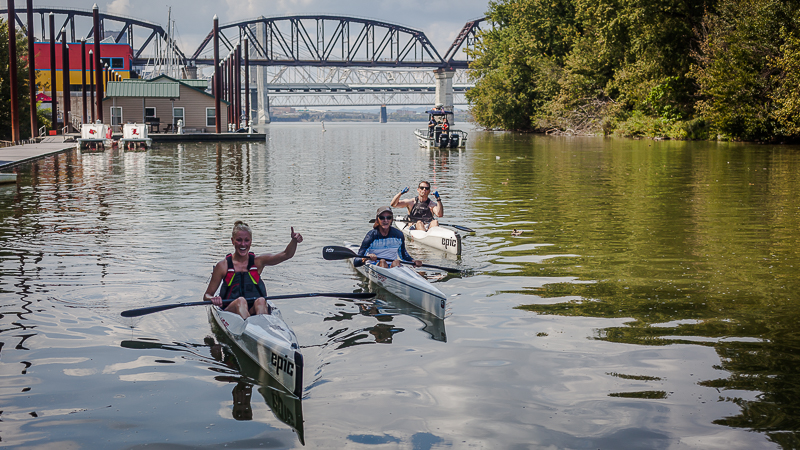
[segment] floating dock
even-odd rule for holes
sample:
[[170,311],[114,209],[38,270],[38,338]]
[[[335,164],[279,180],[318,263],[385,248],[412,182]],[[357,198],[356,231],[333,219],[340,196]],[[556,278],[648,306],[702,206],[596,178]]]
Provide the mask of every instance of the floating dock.
[[63,135],[58,137],[46,138],[41,142],[33,144],[27,144],[8,147],[0,148],[0,170],[3,170],[48,156],[75,149],[75,142],[63,142]]
[[[48,156],[75,149],[77,140],[81,138],[79,134],[67,134],[65,139],[64,135],[46,137],[41,142],[0,148],[0,171]],[[249,142],[266,141],[266,133],[230,133],[197,133],[181,134],[165,133],[147,135],[154,142],[223,142],[244,141]],[[123,136],[116,135],[111,138],[115,140]]]

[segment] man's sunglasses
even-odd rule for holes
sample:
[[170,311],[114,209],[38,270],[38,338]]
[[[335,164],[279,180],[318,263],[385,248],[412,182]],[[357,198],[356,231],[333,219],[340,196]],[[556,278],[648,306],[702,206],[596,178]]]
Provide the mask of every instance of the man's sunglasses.
[[430,190],[430,186],[419,186],[418,188],[422,190]]
[[393,216],[387,216],[383,215],[378,217],[380,218],[378,219],[383,220],[392,220],[393,218]]

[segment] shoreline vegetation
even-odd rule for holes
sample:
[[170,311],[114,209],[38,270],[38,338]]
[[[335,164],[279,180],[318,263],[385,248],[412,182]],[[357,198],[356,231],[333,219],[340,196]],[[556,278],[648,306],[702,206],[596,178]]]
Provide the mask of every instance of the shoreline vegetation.
[[466,93],[475,122],[485,128],[563,135],[614,135],[637,138],[800,143],[800,13],[800,0],[700,0],[693,2],[678,0],[500,0],[489,2],[488,23],[474,49],[469,51],[475,87]]

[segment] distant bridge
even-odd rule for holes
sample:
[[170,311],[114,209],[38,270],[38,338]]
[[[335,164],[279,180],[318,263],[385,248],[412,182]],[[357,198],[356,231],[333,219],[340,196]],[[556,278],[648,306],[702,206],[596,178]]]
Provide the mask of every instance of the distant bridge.
[[[295,16],[262,17],[220,25],[220,41],[230,51],[246,37],[251,43],[251,65],[266,66],[368,67],[467,69],[470,61],[467,55],[459,52],[465,48],[472,48],[484,18],[467,22],[444,56],[436,50],[424,32],[409,27],[371,19],[326,15],[293,15]],[[112,35],[115,43],[125,42],[131,46],[135,66],[144,66],[159,58],[174,61],[178,66],[213,65],[209,47],[213,34],[213,29],[188,59],[170,34],[159,24],[130,17],[100,12],[101,36]],[[57,42],[66,39],[69,32],[69,41],[76,42],[82,38],[89,40],[93,37],[92,11],[77,8],[55,7],[42,7],[32,9],[40,23],[37,35],[46,40],[46,16],[52,13],[56,17]],[[28,10],[16,7],[16,20],[21,29],[27,29],[23,19]],[[134,42],[134,35],[145,35],[137,48]],[[7,15],[7,9],[1,9],[0,14]],[[76,24],[81,28],[76,34]]]
[[[220,25],[220,45],[230,51],[247,39],[249,46],[249,64],[256,67],[259,96],[263,104],[269,94],[273,106],[382,105],[430,104],[434,102],[434,70],[456,71],[451,93],[453,104],[466,104],[463,94],[472,85],[464,73],[471,61],[464,49],[473,48],[485,18],[467,22],[443,57],[422,31],[393,23],[363,18],[328,15],[294,15],[274,17],[261,17]],[[117,43],[125,42],[131,46],[134,68],[146,77],[165,73],[173,77],[199,70],[199,78],[210,78],[213,61],[210,45],[213,35],[212,29],[202,43],[187,57],[168,30],[157,24],[129,17],[100,12],[101,36],[109,36]],[[74,42],[82,37],[92,38],[92,11],[73,8],[40,7],[32,9],[40,18],[41,26],[36,35],[46,41],[45,16],[54,14],[58,24],[56,40],[68,39]],[[26,10],[16,8],[17,23],[24,29]],[[330,84],[347,85],[333,88],[321,86]],[[306,85],[310,88],[299,88],[297,84]],[[144,36],[135,42],[133,36]]]

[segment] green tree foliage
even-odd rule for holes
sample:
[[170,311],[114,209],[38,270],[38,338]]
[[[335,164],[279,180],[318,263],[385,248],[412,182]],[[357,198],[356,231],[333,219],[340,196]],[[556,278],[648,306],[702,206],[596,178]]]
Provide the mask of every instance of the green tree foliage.
[[491,2],[490,20],[499,25],[495,28],[484,32],[473,56],[477,58],[473,66],[473,75],[477,86],[466,94],[473,106],[472,113],[477,121],[487,127],[518,130],[528,130],[532,128],[532,121],[558,92],[563,62],[577,34],[574,22],[575,12],[571,0],[516,0],[504,2]]
[[697,57],[698,61],[692,72],[698,83],[702,100],[697,103],[697,110],[709,120],[720,135],[735,139],[750,140],[766,140],[786,134],[788,130],[782,122],[788,120],[779,111],[783,108],[784,114],[792,109],[792,88],[785,85],[797,79],[795,74],[785,72],[793,64],[791,55],[782,55],[783,50],[796,51],[796,46],[786,39],[796,32],[800,2],[789,0],[721,0],[715,13],[706,15],[701,32],[701,45]]
[[791,136],[800,136],[800,41],[797,28],[790,34],[783,28],[781,33],[785,40],[780,50],[781,55],[775,59],[775,64],[780,72],[778,86],[772,97],[776,102],[776,117],[785,134]]
[[[0,140],[11,140],[11,101],[10,94],[8,25],[6,20],[0,19]],[[18,29],[16,34],[17,50],[17,77],[18,101],[21,139],[30,139],[30,125],[29,118],[30,110],[29,101],[27,37]]]
[[[559,118],[577,118],[599,114],[624,118],[638,108],[650,114],[683,117],[690,112],[694,86],[686,77],[691,61],[689,54],[694,28],[701,22],[706,3],[674,0],[555,0],[509,0],[490,3],[489,19],[497,26],[482,34],[482,42],[474,51],[476,88],[468,94],[476,121],[490,127],[517,129],[542,129],[557,124]],[[596,127],[600,121],[588,121]]]
[[711,128],[714,136],[740,140],[765,140],[787,137],[800,137],[800,14],[800,0],[589,0],[500,0],[490,3],[487,17],[495,27],[483,32],[481,42],[473,51],[476,87],[468,93],[476,122],[491,128],[538,131],[555,129],[583,133],[615,132],[619,134],[703,138]]

